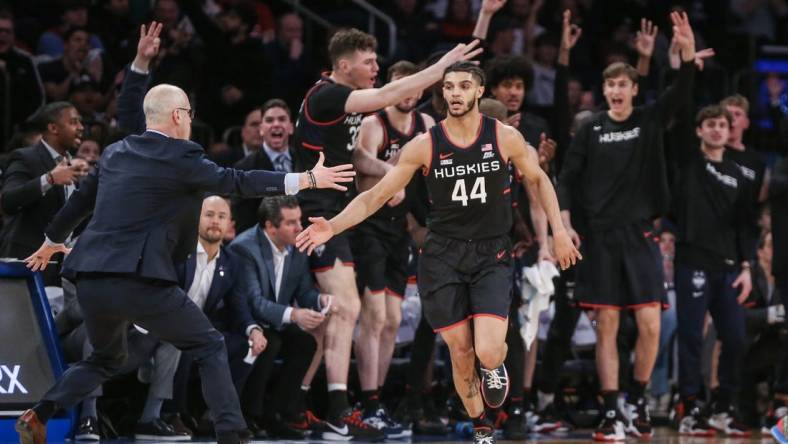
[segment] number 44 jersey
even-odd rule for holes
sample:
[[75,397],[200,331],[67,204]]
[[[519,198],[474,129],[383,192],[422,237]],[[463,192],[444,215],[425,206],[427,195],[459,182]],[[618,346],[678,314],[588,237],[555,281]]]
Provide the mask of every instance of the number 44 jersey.
[[443,121],[431,128],[432,158],[429,167],[424,172],[431,205],[428,220],[428,228],[437,234],[454,239],[472,241],[507,235],[512,228],[510,172],[507,164],[502,158],[498,144],[496,126],[497,120],[482,115],[477,139],[465,148],[453,143]]

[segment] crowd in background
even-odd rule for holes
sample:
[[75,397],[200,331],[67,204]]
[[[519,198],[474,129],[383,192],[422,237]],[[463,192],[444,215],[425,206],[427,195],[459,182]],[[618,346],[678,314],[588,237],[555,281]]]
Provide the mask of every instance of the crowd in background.
[[[614,62],[632,63],[639,73],[637,103],[652,104],[679,75],[678,51],[671,38],[669,11],[685,10],[692,21],[698,53],[691,102],[670,121],[664,142],[671,185],[679,183],[686,160],[678,150],[697,148],[695,112],[704,106],[720,104],[730,127],[726,150],[749,153],[740,163],[753,191],[744,205],[751,245],[752,292],[740,301],[747,318],[737,358],[742,382],[724,408],[736,405],[728,430],[746,432],[788,414],[788,386],[782,385],[788,370],[772,356],[786,345],[785,307],[775,275],[788,272],[784,258],[776,270],[775,232],[770,215],[786,208],[786,144],[788,136],[788,68],[770,47],[788,44],[788,1],[677,1],[511,0],[490,15],[482,36],[476,33],[486,3],[472,0],[394,0],[377,5],[398,24],[394,43],[380,23],[376,28],[382,69],[402,60],[425,63],[472,36],[484,39],[483,63],[490,97],[504,104],[494,116],[513,126],[544,156],[543,167],[557,181],[574,135],[593,114],[608,108],[601,89],[604,69]],[[95,167],[103,148],[129,134],[140,133],[141,98],[147,88],[162,83],[176,84],[188,93],[195,117],[192,138],[205,147],[208,157],[224,167],[294,171],[291,137],[302,99],[321,73],[330,69],[325,44],[331,33],[290,10],[284,2],[245,0],[178,1],[174,0],[33,1],[0,7],[0,126],[3,224],[0,251],[4,257],[27,257],[41,244],[45,226],[85,174]],[[320,381],[322,351],[319,312],[323,307],[308,271],[294,281],[287,311],[273,314],[264,301],[270,297],[253,278],[264,257],[255,243],[268,237],[268,256],[292,248],[300,217],[297,201],[290,198],[242,199],[228,196],[206,198],[200,221],[200,241],[190,261],[181,265],[184,289],[201,297],[205,312],[224,325],[234,379],[250,423],[259,434],[293,439],[318,428],[326,393],[310,387]],[[595,382],[579,369],[594,357],[568,333],[596,323],[593,312],[582,314],[573,304],[571,279],[563,277],[550,312],[568,327],[562,332],[544,325],[539,345],[521,357],[522,386],[498,415],[499,427],[550,434],[590,425],[583,413],[597,403]],[[176,351],[137,332],[129,337],[142,342],[142,358],[126,372],[152,387],[145,397],[118,388],[96,406],[97,393],[83,404],[80,427],[84,437],[130,432],[140,438],[185,437],[210,431],[210,421],[192,387],[191,363]],[[399,344],[390,376],[382,388],[382,403],[395,412],[393,421],[417,433],[447,433],[446,419],[465,421],[459,400],[453,399],[443,351],[423,353],[424,334],[416,309],[403,315]],[[682,219],[676,206],[654,222],[654,235],[663,260],[665,299],[657,363],[648,388],[652,412],[686,416],[686,399],[678,400],[676,337],[683,324],[676,303],[674,255]],[[728,328],[704,317],[702,366],[709,406],[720,402],[718,362],[723,346],[715,339]],[[335,26],[365,29],[368,17],[352,2],[337,0],[307,4]],[[623,316],[620,337],[622,387],[630,380],[634,321]],[[264,323],[268,354],[257,363],[247,355],[248,325]],[[74,361],[90,351],[76,320],[60,332]],[[530,265],[539,254],[530,220],[515,237],[522,247],[520,265]],[[216,292],[209,277],[221,272],[223,254],[239,258],[223,292]],[[155,52],[147,53],[140,24],[161,23],[161,43]],[[419,109],[439,121],[444,116],[439,95],[426,90]],[[73,294],[52,267],[45,275],[46,283]],[[235,306],[220,301],[243,297],[248,314],[229,313]],[[407,361],[417,353],[426,367],[414,377]],[[414,228],[411,251],[414,258],[424,237]],[[122,406],[130,405],[143,413],[132,420]],[[39,145],[51,158],[20,149]],[[576,28],[569,33],[565,10]],[[416,297],[413,284],[405,301]],[[62,194],[48,192],[62,186]]]

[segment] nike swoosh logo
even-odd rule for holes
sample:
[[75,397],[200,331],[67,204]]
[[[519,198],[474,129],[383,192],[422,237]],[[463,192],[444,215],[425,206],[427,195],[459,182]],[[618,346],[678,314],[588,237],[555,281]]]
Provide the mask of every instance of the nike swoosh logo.
[[340,434],[345,435],[349,433],[349,431],[348,427],[345,423],[342,428],[335,427],[335,426],[330,423],[331,422],[326,421],[326,424],[333,430],[337,433]]
[[442,160],[450,157],[454,154],[452,153],[448,153],[446,154],[439,154],[439,158]]
[[502,259],[504,257],[505,253],[505,251],[500,251],[502,252],[497,253],[496,258],[498,260]]

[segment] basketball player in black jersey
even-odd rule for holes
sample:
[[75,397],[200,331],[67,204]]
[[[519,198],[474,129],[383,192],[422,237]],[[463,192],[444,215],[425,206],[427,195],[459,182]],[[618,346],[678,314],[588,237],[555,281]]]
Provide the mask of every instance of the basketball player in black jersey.
[[[573,265],[580,257],[562,224],[556,196],[548,176],[539,168],[538,161],[519,132],[479,113],[478,102],[484,91],[484,72],[475,64],[464,62],[446,68],[443,79],[443,94],[448,106],[449,117],[425,134],[416,137],[404,148],[396,165],[373,188],[360,194],[339,214],[329,221],[324,218],[310,218],[312,225],[298,236],[297,247],[310,252],[330,239],[372,215],[408,183],[415,172],[421,169],[425,176],[431,205],[428,221],[429,233],[419,261],[419,285],[424,313],[434,330],[439,331],[450,349],[455,387],[468,413],[474,420],[474,442],[491,444],[495,441],[492,423],[484,415],[484,402],[493,407],[502,405],[508,390],[508,380],[503,363],[506,353],[507,316],[511,298],[512,268],[510,233],[512,222],[508,163],[512,162],[523,175],[523,180],[537,192],[553,229],[555,256],[563,268]],[[481,364],[481,386],[475,367],[477,356]]]
[[[363,419],[366,423],[384,431],[387,438],[399,438],[409,436],[410,432],[391,419],[379,401],[379,387],[383,386],[393,353],[401,317],[401,307],[407,280],[407,269],[410,246],[406,218],[410,208],[403,189],[377,212],[357,226],[352,253],[356,262],[358,288],[362,295],[359,335],[355,342],[359,376],[362,392]],[[361,124],[357,145],[353,157],[359,176],[357,183],[359,191],[370,189],[395,165],[401,148],[409,141],[436,124],[430,116],[415,111],[415,107],[421,95],[420,91],[363,119]],[[388,69],[388,80],[393,81],[418,72],[417,65],[407,61],[399,61]]]
[[[373,88],[378,71],[375,37],[354,29],[338,31],[330,40],[328,49],[333,71],[324,75],[308,92],[301,107],[296,125],[294,151],[297,172],[310,167],[321,152],[325,155],[326,167],[350,161],[363,115],[392,105],[440,80],[443,71],[454,62],[471,59],[481,52],[476,41],[458,45],[433,65],[419,72],[390,83],[380,88]],[[325,351],[329,397],[329,406],[323,438],[328,440],[371,439],[383,439],[383,433],[363,423],[361,416],[350,409],[347,398],[347,381],[353,332],[360,308],[353,266],[353,257],[346,236],[338,236],[324,246],[316,250],[309,260],[322,292],[334,295],[337,313],[330,317],[326,328]],[[346,203],[345,193],[338,190],[311,190],[298,198],[305,218],[319,216],[331,217],[337,214]]]

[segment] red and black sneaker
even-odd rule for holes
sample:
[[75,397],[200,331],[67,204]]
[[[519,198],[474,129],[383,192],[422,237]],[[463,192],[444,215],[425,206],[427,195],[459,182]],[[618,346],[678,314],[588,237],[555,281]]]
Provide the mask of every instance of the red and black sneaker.
[[322,440],[335,441],[349,441],[353,440],[372,441],[381,441],[386,438],[383,432],[369,425],[364,422],[360,411],[356,411],[349,409],[336,418],[328,418],[324,423],[322,435]]

